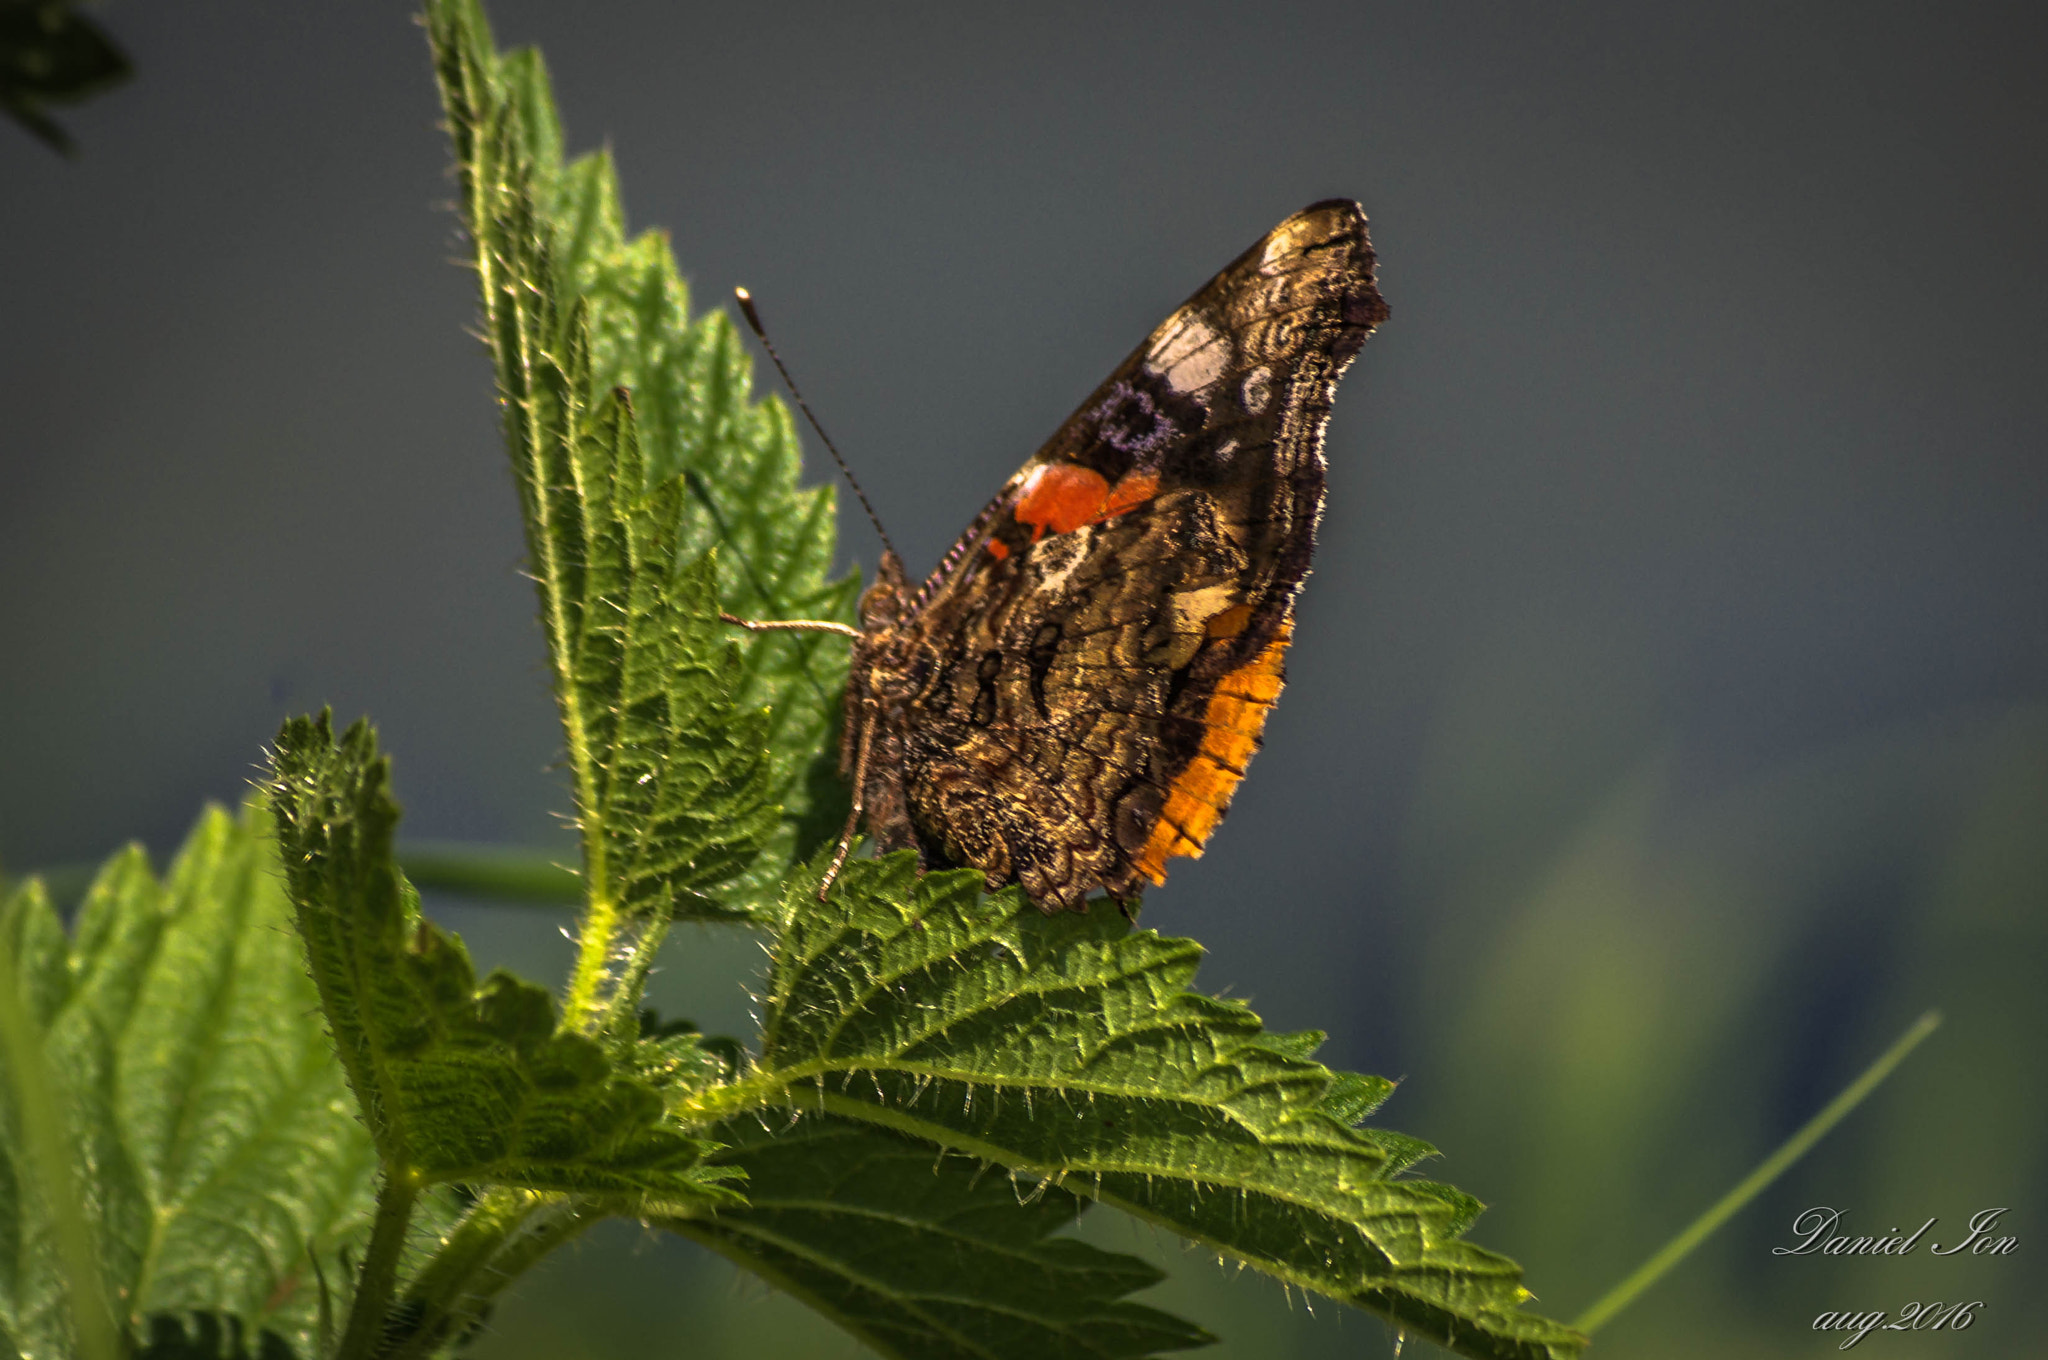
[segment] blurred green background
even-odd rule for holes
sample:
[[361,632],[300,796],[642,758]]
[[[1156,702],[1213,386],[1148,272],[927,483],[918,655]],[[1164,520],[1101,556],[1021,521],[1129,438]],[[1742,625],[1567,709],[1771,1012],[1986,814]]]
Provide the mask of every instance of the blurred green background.
[[[1444,1149],[1431,1170],[1492,1204],[1471,1236],[1520,1259],[1545,1311],[1570,1318],[1740,1177],[1930,1005],[1949,1022],[1868,1105],[1599,1339],[1596,1355],[1819,1357],[1840,1340],[1809,1330],[1818,1312],[1984,1298],[1970,1332],[1872,1335],[1860,1348],[1892,1358],[2048,1354],[2040,1226],[2048,1200],[2048,442],[2047,87],[2038,79],[2042,16],[2022,7],[1328,5],[989,11],[524,3],[493,6],[502,40],[544,44],[575,145],[614,145],[636,224],[665,227],[704,303],[745,282],[915,569],[933,560],[1006,475],[1161,315],[1282,215],[1333,193],[1366,202],[1394,315],[1346,381],[1330,436],[1331,500],[1283,704],[1225,831],[1146,906],[1145,924],[1207,943],[1204,985],[1249,998],[1275,1027],[1328,1029],[1330,1062],[1405,1079],[1381,1118]],[[61,115],[83,150],[75,164],[0,126],[0,469],[0,863],[11,871],[97,859],[129,837],[168,851],[205,799],[238,800],[280,716],[326,704],[380,721],[414,836],[569,849],[537,634],[455,227],[423,41],[402,4],[292,8],[235,0],[205,7],[112,2],[97,13],[136,60],[135,83]],[[616,1223],[555,1258],[493,1318],[480,1357],[858,1355],[800,1307],[687,1246]],[[1228,1357],[1386,1355],[1387,1332],[1102,1213],[1081,1230],[1176,1272],[1151,1298],[1222,1333]],[[2005,1206],[2015,1255],[1846,1262],[1771,1254],[1817,1203],[1866,1233]],[[758,943],[694,928],[676,936],[656,989],[663,1009],[743,1032]],[[436,899],[483,960],[558,977],[568,958],[558,912]],[[845,560],[871,565],[875,545],[855,518]]]

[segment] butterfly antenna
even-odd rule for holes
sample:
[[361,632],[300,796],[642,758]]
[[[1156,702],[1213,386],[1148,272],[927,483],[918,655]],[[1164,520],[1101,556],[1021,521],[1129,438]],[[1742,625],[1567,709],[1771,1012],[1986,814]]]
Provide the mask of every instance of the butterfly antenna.
[[780,374],[792,397],[822,441],[850,485],[887,551],[900,557],[860,484],[803,397],[760,320],[750,293],[743,287],[736,287],[733,293],[747,322]]

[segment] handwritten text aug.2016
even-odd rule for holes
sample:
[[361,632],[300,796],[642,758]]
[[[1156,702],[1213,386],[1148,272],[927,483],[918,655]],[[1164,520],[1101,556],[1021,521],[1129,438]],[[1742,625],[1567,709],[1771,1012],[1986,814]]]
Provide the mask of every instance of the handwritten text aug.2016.
[[[2003,1207],[1981,1210],[1969,1219],[1967,1233],[1946,1243],[1928,1236],[1940,1220],[1931,1216],[1909,1235],[1896,1228],[1879,1235],[1853,1235],[1839,1231],[1845,1212],[1826,1206],[1817,1206],[1800,1214],[1793,1222],[1794,1244],[1773,1248],[1773,1254],[1783,1256],[1906,1256],[1918,1250],[1924,1240],[1929,1256],[2001,1256],[2013,1253],[2018,1239],[1998,1232],[1998,1219],[2008,1211]],[[1957,1302],[1914,1302],[1903,1307],[1895,1318],[1886,1310],[1828,1310],[1814,1318],[1813,1330],[1847,1332],[1838,1349],[1849,1350],[1874,1331],[1964,1330],[1970,1326],[1984,1300]]]

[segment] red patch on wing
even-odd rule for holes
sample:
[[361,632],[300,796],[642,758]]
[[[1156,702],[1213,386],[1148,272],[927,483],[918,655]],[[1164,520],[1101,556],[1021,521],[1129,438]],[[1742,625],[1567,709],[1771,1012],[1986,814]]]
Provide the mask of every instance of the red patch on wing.
[[987,550],[994,559],[998,561],[1006,560],[1011,554],[1009,547],[999,539],[990,538],[987,542]]
[[1068,463],[1047,463],[1031,475],[1012,512],[1017,522],[1032,526],[1034,543],[1047,532],[1062,534],[1128,512],[1154,497],[1160,481],[1155,473],[1129,473],[1112,487],[1102,475],[1086,467]]
[[1050,463],[1037,470],[1029,480],[1013,511],[1016,521],[1033,527],[1033,542],[1049,531],[1057,534],[1070,532],[1090,522],[1108,499],[1110,488],[1106,479],[1091,469],[1068,463]]

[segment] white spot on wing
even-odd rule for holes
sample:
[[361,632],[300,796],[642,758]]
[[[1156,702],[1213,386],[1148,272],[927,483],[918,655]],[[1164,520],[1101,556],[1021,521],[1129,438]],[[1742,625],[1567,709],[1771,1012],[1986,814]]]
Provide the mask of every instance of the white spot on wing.
[[1151,358],[1151,365],[1173,389],[1182,394],[1192,393],[1209,385],[1221,374],[1230,357],[1230,347],[1227,340],[1199,316],[1189,312],[1182,317],[1180,329]]
[[1271,400],[1272,392],[1271,376],[1269,368],[1261,366],[1251,370],[1244,378],[1241,389],[1241,401],[1247,413],[1256,416],[1262,414]]

